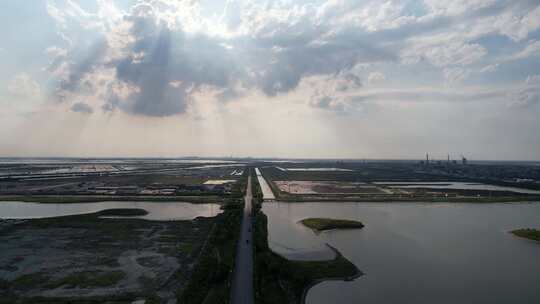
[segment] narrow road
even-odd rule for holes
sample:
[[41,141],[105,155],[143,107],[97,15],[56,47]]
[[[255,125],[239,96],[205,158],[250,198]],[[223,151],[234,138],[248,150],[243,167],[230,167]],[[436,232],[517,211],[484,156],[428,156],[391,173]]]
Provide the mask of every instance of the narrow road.
[[244,198],[245,204],[239,241],[238,243],[233,280],[232,285],[231,302],[234,304],[253,304],[253,262],[252,239],[252,202],[251,179],[251,174],[248,179],[246,194]]

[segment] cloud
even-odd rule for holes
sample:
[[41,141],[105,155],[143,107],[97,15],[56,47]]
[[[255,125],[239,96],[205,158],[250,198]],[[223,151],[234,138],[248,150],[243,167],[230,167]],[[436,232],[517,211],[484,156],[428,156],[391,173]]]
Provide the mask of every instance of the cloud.
[[482,73],[492,73],[496,71],[498,69],[499,65],[498,62],[497,64],[493,64],[485,66],[482,68],[481,68],[479,72]]
[[356,102],[364,101],[393,102],[478,102],[501,101],[505,100],[507,91],[502,89],[479,89],[475,88],[471,89],[464,89],[458,92],[454,89],[446,87],[438,88],[428,87],[430,88],[425,88],[382,90],[372,90],[358,93],[353,96]]
[[512,100],[509,104],[510,107],[517,108],[528,108],[534,105],[540,104],[540,75],[529,75],[526,79],[522,86],[516,91],[511,93],[510,96]]
[[[176,17],[163,14],[170,12],[164,8],[172,4],[167,1],[140,1],[120,18],[102,20],[76,6],[67,5],[68,14],[50,4],[49,11],[63,30],[70,28],[70,22],[77,22],[73,15],[81,15],[80,26],[83,30],[103,31],[101,35],[82,57],[73,59],[75,52],[56,47],[49,50],[52,61],[48,69],[58,77],[57,96],[59,100],[78,99],[89,92],[98,92],[104,83],[96,83],[96,79],[104,79],[99,74],[114,72],[105,87],[115,84],[134,87],[133,93],[122,98],[111,91],[101,94],[105,101],[102,107],[108,110],[120,109],[128,113],[152,116],[166,116],[184,113],[194,100],[194,94],[203,91],[220,90],[226,94],[217,96],[223,99],[231,98],[237,84],[246,88],[259,90],[270,97],[296,89],[302,78],[319,75],[345,74],[359,63],[394,60],[396,56],[386,49],[367,41],[352,31],[341,30],[318,24],[310,9],[304,7],[286,21],[278,20],[278,13],[259,16],[257,23],[249,34],[227,38],[212,37],[204,33],[184,31],[184,24],[178,24]],[[350,74],[342,79],[341,90],[361,82]],[[229,28],[240,28],[244,16],[232,16],[234,20],[227,20]],[[69,32],[63,31],[63,35],[73,42],[78,38],[69,36]],[[180,84],[173,87],[169,83]]]
[[482,46],[476,43],[469,43],[461,41],[445,41],[429,40],[425,39],[424,41],[416,41],[411,43],[411,45],[402,52],[402,61],[405,63],[417,63],[425,59],[436,67],[445,67],[455,65],[465,66],[473,63],[479,60],[487,54],[487,50]]
[[344,96],[313,95],[309,101],[309,105],[313,108],[332,112],[340,114],[346,114],[352,112],[358,108],[356,104],[348,97]]
[[[249,69],[254,72],[256,84],[267,96],[275,96],[280,93],[285,93],[295,89],[303,78],[319,75],[335,75],[348,72],[357,65],[364,63],[389,62],[397,60],[397,54],[387,47],[378,45],[361,33],[349,29],[331,28],[317,24],[316,20],[300,19],[299,26],[295,24],[294,31],[280,24],[270,23],[266,25],[264,33],[258,33],[255,40],[256,49],[252,50],[257,59],[250,62],[254,65]],[[260,58],[268,58],[270,59],[260,63]]]
[[9,93],[16,97],[27,99],[36,99],[40,98],[41,94],[41,86],[26,73],[22,73],[15,76],[9,83],[7,87]]
[[[540,6],[534,7],[526,6],[527,2],[534,3],[534,1],[524,1],[524,9],[529,11],[508,11],[496,18],[491,18],[492,26],[498,29],[500,33],[505,35],[516,41],[519,41],[527,38],[530,33],[540,29]],[[539,5],[537,1],[535,5]],[[518,7],[520,5],[516,2]]]
[[334,76],[326,77],[315,76],[310,78],[306,81],[307,86],[312,93],[308,103],[310,107],[331,111],[338,113],[344,113],[354,110],[354,106],[349,99],[349,95],[359,91],[364,86],[358,76],[352,73],[346,72]]
[[91,114],[94,112],[92,107],[87,104],[83,102],[78,102],[74,104],[73,104],[71,108],[70,108],[72,112],[82,113],[85,114]]
[[529,75],[526,79],[525,83],[528,85],[540,85],[540,75]]
[[522,50],[514,54],[507,59],[510,60],[516,60],[528,58],[534,56],[540,56],[540,41],[534,40],[532,40],[528,42],[528,43]]
[[[159,117],[182,114],[199,101],[199,96],[210,96],[224,103],[249,93],[260,93],[276,98],[296,90],[304,80],[316,77],[326,78],[329,85],[322,89],[314,87],[305,97],[319,107],[341,104],[345,92],[356,91],[363,85],[356,73],[359,66],[384,64],[391,67],[406,64],[425,68],[425,64],[443,74],[447,83],[460,83],[474,71],[497,73],[497,65],[485,66],[492,61],[491,46],[480,38],[497,35],[520,41],[540,27],[539,21],[540,6],[532,0],[509,2],[491,0],[427,1],[328,1],[321,5],[290,1],[276,1],[268,2],[235,0],[213,5],[196,1],[139,0],[125,9],[119,9],[111,1],[98,1],[96,11],[85,11],[75,1],[49,1],[47,8],[66,44],[50,47],[47,52],[51,59],[47,69],[54,77],[57,100],[69,102],[84,100],[94,107],[110,111],[117,110],[132,114]],[[535,40],[515,58],[537,54]],[[366,77],[369,84],[384,80],[385,74],[374,72]]]
[[373,84],[386,80],[386,76],[381,72],[370,72],[368,76],[368,83]]
[[443,73],[445,78],[448,83],[452,84],[456,83],[461,82],[466,79],[470,75],[471,71],[468,69],[457,67],[455,68],[448,68],[443,70]]
[[495,3],[497,0],[457,0],[451,1],[429,0],[424,0],[425,4],[429,10],[438,15],[459,15],[467,12],[476,10],[487,7]]
[[[101,107],[110,111],[118,108],[132,114],[152,116],[165,116],[184,113],[192,98],[192,94],[204,86],[227,87],[237,64],[232,63],[225,48],[215,41],[204,35],[189,35],[172,23],[170,18],[163,17],[160,10],[161,6],[155,2],[141,1],[119,19],[107,21],[97,25],[92,21],[90,25],[82,25],[83,28],[108,28],[77,63],[72,63],[72,58],[65,58],[66,52],[58,52],[58,48],[52,48],[49,53],[55,57],[50,69],[56,71],[56,67],[61,65],[58,61],[69,62],[60,75],[56,91],[57,99],[64,100],[84,97],[94,92],[100,92],[103,102]],[[119,95],[113,88],[129,87],[129,94]],[[88,15],[77,9],[73,12],[85,16]],[[57,17],[62,26],[68,21]]]

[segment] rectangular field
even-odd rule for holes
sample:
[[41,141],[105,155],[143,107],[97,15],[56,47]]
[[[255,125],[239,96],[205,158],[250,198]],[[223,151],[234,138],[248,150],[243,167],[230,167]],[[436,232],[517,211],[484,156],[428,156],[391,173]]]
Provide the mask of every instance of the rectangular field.
[[362,182],[343,182],[321,181],[274,181],[275,185],[279,188],[280,191],[292,194],[393,194],[388,190],[384,189],[371,184],[367,184]]

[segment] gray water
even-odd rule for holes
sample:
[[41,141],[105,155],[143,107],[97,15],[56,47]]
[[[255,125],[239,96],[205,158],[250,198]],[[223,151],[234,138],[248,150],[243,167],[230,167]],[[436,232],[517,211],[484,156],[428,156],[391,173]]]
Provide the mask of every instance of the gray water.
[[[313,255],[313,251],[326,252],[323,244],[328,243],[338,249],[365,274],[352,282],[329,281],[318,284],[309,290],[306,301],[310,304],[329,303],[518,303],[540,303],[540,243],[513,236],[507,231],[524,227],[540,228],[540,203],[492,204],[374,203],[284,203],[275,202],[264,204],[263,210],[269,217],[269,243],[273,250],[289,258],[319,259],[325,254]],[[296,223],[305,217],[331,217],[363,221],[366,227],[360,230],[328,231],[318,235]]]
[[508,191],[525,194],[540,194],[540,190],[534,190],[522,188],[495,185],[479,183],[457,182],[374,182],[374,184],[387,186],[391,188],[405,188],[403,189],[412,188],[439,189],[448,189],[471,190],[500,191]]
[[214,204],[197,204],[178,202],[136,202],[124,201],[126,202],[111,201],[91,203],[77,203],[49,204],[9,201],[5,202],[0,202],[0,219],[20,219],[43,218],[72,215],[94,213],[105,209],[124,208],[134,208],[147,210],[148,215],[131,217],[129,218],[140,218],[150,220],[190,220],[200,216],[205,217],[211,217],[221,213],[220,205]]

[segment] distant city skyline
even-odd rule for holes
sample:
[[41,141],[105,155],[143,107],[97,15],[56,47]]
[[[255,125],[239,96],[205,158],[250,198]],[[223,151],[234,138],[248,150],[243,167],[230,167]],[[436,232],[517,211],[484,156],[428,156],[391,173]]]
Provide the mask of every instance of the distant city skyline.
[[384,1],[260,0],[198,1],[151,0],[51,0],[19,1],[2,1],[0,13],[0,157],[150,157],[215,156],[301,158],[398,159],[425,159],[426,154],[445,161],[448,154],[458,161],[463,154],[470,160],[540,160],[540,76],[540,2],[532,0],[514,1],[492,0],[448,1],[426,0]]

